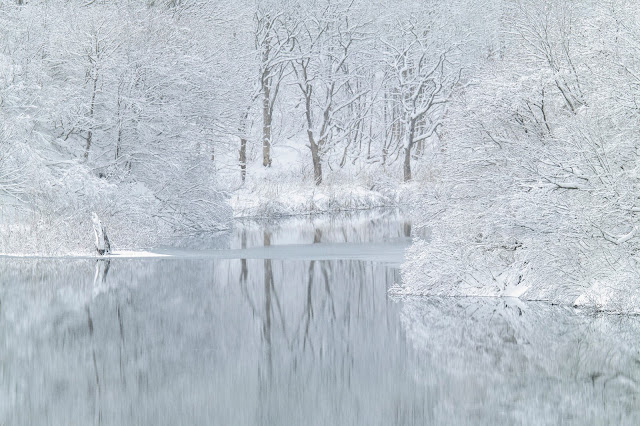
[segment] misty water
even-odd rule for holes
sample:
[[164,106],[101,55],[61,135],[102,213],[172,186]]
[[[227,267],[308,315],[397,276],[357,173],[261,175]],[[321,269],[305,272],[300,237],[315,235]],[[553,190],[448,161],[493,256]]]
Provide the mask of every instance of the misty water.
[[237,222],[231,234],[181,243],[189,249],[159,248],[153,250],[173,257],[156,259],[0,259],[0,424],[15,425],[215,425],[398,425],[449,424],[638,424],[640,420],[640,320],[516,300],[490,299],[389,298],[387,289],[400,279],[398,269],[412,229],[401,213],[392,211],[274,221],[269,223]]

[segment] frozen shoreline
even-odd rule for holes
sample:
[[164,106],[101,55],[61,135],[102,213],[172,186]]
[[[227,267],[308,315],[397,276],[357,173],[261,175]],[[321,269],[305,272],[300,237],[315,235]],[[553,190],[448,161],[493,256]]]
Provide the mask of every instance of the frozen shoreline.
[[107,260],[120,258],[122,259],[145,258],[158,258],[173,257],[170,255],[144,250],[114,250],[111,254],[105,255],[90,255],[82,253],[72,253],[57,255],[31,254],[24,254],[0,253],[0,259],[94,259],[98,260],[103,259]]

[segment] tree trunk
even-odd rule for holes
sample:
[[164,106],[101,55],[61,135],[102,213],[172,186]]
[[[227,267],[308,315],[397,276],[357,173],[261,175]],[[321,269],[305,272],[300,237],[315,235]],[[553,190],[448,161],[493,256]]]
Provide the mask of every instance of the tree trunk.
[[90,106],[89,116],[90,122],[90,127],[87,134],[86,141],[86,145],[84,155],[84,159],[88,160],[90,148],[91,148],[93,132],[92,130],[94,113],[95,109],[95,101],[97,89],[97,84],[98,78],[97,76],[91,80],[93,80],[92,96]]
[[119,125],[118,129],[116,146],[115,157],[116,162],[120,157],[121,150],[122,136],[122,127]]
[[241,179],[243,183],[245,182],[246,178],[246,157],[247,139],[245,138],[241,138],[240,142],[239,161],[241,172]]
[[270,105],[270,89],[268,85],[264,85],[263,88],[263,167],[271,167],[271,157],[270,153],[271,145],[271,131],[272,117]]
[[110,242],[107,236],[106,230],[103,226],[100,220],[95,212],[93,212],[92,215],[93,229],[94,227],[95,243],[96,249],[99,255],[110,254],[111,250]]
[[117,162],[120,157],[121,152],[122,136],[123,132],[122,113],[122,106],[121,85],[118,86],[117,111],[116,115],[117,119],[117,136],[115,154],[115,161]]
[[403,169],[404,173],[404,181],[406,182],[411,180],[412,178],[411,166],[410,162],[411,158],[411,150],[409,147],[405,147],[404,165]]
[[90,148],[92,143],[92,130],[90,129],[87,134],[86,140],[86,144],[85,148],[84,157],[85,160],[88,160]]
[[309,144],[311,152],[314,171],[314,181],[316,185],[320,185],[322,182],[322,170],[318,144],[316,144],[313,134],[309,129],[307,132],[308,134]]
[[409,125],[408,133],[406,137],[408,138],[405,144],[405,151],[403,171],[404,171],[404,182],[408,182],[412,179],[411,162],[411,151],[414,144],[415,131],[416,119],[411,119]]

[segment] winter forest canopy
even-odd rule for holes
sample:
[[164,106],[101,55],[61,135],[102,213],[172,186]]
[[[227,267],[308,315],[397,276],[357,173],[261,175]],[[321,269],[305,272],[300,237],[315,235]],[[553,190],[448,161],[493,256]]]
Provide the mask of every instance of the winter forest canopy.
[[402,294],[514,295],[563,303],[586,303],[630,311],[640,297],[637,257],[640,172],[638,142],[640,78],[640,5],[623,0],[573,2],[568,0],[428,1],[209,1],[205,0],[137,1],[2,0],[0,6],[0,253],[42,253],[83,252],[91,248],[91,212],[96,211],[110,231],[111,241],[123,247],[146,247],[177,235],[208,233],[225,228],[233,213],[229,198],[275,198],[283,185],[298,190],[332,194],[338,207],[385,202],[408,203],[418,226],[430,230],[428,240],[417,238],[407,256]]

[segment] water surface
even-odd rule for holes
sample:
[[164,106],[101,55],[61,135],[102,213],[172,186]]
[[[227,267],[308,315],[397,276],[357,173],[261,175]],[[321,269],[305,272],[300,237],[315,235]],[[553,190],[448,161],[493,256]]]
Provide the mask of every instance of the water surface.
[[490,299],[390,299],[386,290],[399,280],[398,268],[412,228],[399,212],[376,212],[342,216],[282,220],[269,223],[239,222],[228,237],[214,245],[227,247],[217,251],[204,242],[195,249],[155,248],[174,257],[166,259],[114,259],[108,262],[85,259],[0,259],[0,424],[14,425],[127,424],[154,425],[284,425],[569,424],[599,423],[630,424],[639,421],[640,352],[637,340],[640,324],[636,318],[596,316],[558,307]]

